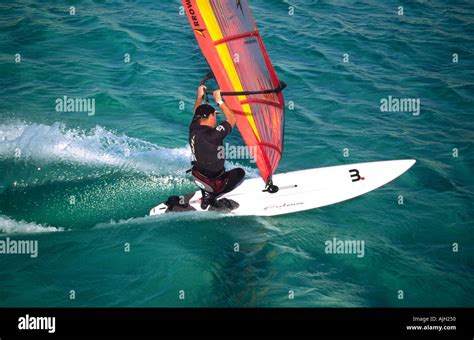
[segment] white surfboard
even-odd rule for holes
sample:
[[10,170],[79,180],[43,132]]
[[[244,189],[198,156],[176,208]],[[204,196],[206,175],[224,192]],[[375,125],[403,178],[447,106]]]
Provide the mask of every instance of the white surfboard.
[[[394,160],[386,161],[372,162],[317,168],[273,175],[273,183],[279,187],[278,192],[274,193],[265,192],[263,183],[260,178],[247,179],[239,186],[231,192],[221,196],[238,203],[238,207],[233,210],[224,212],[225,214],[234,215],[272,216],[291,213],[325,206],[351,199],[366,193],[386,184],[401,175],[415,164],[416,160]],[[184,195],[186,204],[188,208],[186,211],[204,211],[200,208],[201,192],[197,191],[193,194]],[[167,205],[163,203],[151,209],[150,215],[157,215],[170,212]]]

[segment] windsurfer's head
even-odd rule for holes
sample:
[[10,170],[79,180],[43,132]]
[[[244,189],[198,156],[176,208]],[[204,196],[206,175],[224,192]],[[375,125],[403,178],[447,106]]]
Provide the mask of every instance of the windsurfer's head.
[[194,115],[194,119],[198,119],[199,120],[201,125],[207,125],[213,127],[217,126],[216,125],[216,114],[218,113],[211,105],[207,104],[200,104],[196,109]]

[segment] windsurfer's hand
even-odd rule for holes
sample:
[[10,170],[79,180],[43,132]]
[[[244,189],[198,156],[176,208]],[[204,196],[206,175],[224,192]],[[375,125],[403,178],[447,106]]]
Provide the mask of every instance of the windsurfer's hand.
[[200,85],[198,88],[198,97],[201,98],[205,95],[205,90],[208,88],[204,85]]
[[222,100],[221,91],[220,89],[213,91],[213,96],[214,98],[216,103],[220,102]]

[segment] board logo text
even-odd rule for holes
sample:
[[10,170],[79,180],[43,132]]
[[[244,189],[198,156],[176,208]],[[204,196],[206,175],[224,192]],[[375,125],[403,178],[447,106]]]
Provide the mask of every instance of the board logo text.
[[365,180],[365,177],[361,177],[359,171],[356,169],[350,169],[349,172],[352,179],[352,182],[356,182],[360,180]]

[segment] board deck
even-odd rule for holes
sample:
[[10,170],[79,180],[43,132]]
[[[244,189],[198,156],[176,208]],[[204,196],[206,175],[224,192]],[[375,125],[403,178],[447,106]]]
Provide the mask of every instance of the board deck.
[[[277,174],[273,176],[273,182],[279,187],[279,191],[275,193],[264,192],[263,184],[260,178],[247,179],[239,186],[231,192],[221,196],[238,203],[238,207],[224,213],[232,215],[272,216],[297,212],[321,207],[344,201],[362,195],[390,182],[401,175],[415,164],[416,160],[393,160],[389,161],[369,162],[310,169]],[[189,210],[205,212],[200,208],[201,191],[185,195]],[[151,209],[150,215],[157,215],[169,212],[168,206],[163,203]]]

